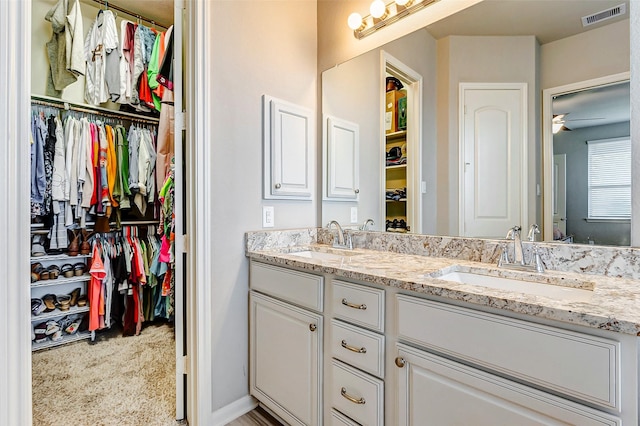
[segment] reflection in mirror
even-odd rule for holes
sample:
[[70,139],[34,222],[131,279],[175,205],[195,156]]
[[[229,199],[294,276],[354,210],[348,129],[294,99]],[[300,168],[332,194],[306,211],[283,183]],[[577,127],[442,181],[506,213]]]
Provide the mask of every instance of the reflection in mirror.
[[590,244],[626,246],[630,244],[631,184],[630,103],[629,81],[609,84],[557,95],[552,99],[553,130],[553,240]]
[[[549,2],[536,0],[485,0],[451,16],[323,72],[322,77],[322,112],[358,124],[360,131],[360,192],[358,200],[346,202],[322,201],[322,223],[334,219],[349,225],[351,208],[356,206],[358,218],[374,218],[377,230],[383,230],[385,221],[381,199],[384,195],[384,152],[381,148],[384,138],[384,69],[381,65],[381,51],[388,53],[418,72],[424,78],[420,170],[421,178],[422,232],[434,235],[459,235],[462,228],[461,211],[460,104],[460,83],[526,83],[525,156],[528,177],[522,184],[522,201],[529,223],[516,224],[527,230],[534,221],[542,226],[545,240],[552,241],[552,219],[542,221],[551,205],[551,190],[547,194],[546,186],[551,180],[551,168],[543,173],[543,136],[546,132],[541,112],[541,95],[545,89],[621,73],[629,73],[629,20],[626,14],[583,28],[581,18],[624,3],[629,7],[629,1],[596,0],[585,2],[553,0],[553,13],[549,13]],[[573,231],[569,228],[564,234],[571,232],[576,242],[602,244],[614,244],[591,232]],[[552,117],[550,113],[548,119],[550,130]]]

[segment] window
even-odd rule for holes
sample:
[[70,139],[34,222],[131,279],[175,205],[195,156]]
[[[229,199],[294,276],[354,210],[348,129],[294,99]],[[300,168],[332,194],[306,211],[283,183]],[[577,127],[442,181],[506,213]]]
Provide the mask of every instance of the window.
[[629,137],[588,141],[588,219],[606,219],[611,220],[630,219],[631,209],[631,146]]

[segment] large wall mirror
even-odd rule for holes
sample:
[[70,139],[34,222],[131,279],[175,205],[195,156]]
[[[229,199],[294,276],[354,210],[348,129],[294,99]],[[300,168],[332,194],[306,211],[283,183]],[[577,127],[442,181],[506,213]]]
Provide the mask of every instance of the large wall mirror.
[[[597,97],[583,96],[584,105],[578,105],[579,98],[570,106],[544,105],[545,90],[575,87],[574,92],[597,91],[601,80],[604,87],[629,79],[630,46],[628,1],[520,0],[486,0],[417,31],[322,72],[322,114],[357,124],[359,131],[359,192],[357,200],[322,200],[322,221],[326,223],[334,218],[344,224],[359,224],[370,218],[374,220],[376,230],[385,230],[384,202],[384,139],[385,55],[390,55],[422,76],[422,106],[420,116],[407,118],[421,121],[419,164],[420,187],[417,193],[421,207],[421,233],[433,235],[465,236],[460,210],[464,166],[460,155],[461,115],[465,112],[459,101],[462,87],[471,83],[502,84],[520,84],[524,87],[523,118],[524,150],[518,166],[527,171],[522,180],[521,204],[526,222],[519,224],[524,228],[535,222],[542,227],[545,240],[554,241],[553,220],[546,212],[552,210],[553,167],[545,154],[553,151],[554,137],[545,137],[547,127],[551,133],[553,115],[563,115],[566,128],[578,122],[582,109],[589,110],[590,118],[606,118],[591,123],[593,133],[584,140],[614,139],[625,135],[594,136],[600,124],[629,130],[629,85],[621,84],[616,93],[627,111],[627,118],[614,124],[608,117],[615,112]],[[589,221],[581,206],[578,214],[565,216],[569,227],[558,241],[610,245],[629,245],[629,220],[619,218],[608,223],[616,226],[619,237],[607,239],[601,237],[607,233],[600,220],[600,230],[584,230],[598,221]],[[582,18],[621,5],[623,13],[584,27]],[[557,136],[579,138],[587,126]],[[495,158],[507,158],[496,147]],[[501,235],[466,235],[474,237],[505,237]],[[567,196],[567,203],[576,202]],[[578,211],[569,205],[569,212]],[[355,220],[353,206],[358,210]]]

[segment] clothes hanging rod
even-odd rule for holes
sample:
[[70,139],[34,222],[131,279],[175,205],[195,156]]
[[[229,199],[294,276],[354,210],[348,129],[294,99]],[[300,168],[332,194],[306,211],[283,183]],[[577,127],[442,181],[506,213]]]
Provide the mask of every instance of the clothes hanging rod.
[[108,116],[112,118],[155,124],[159,124],[159,118],[143,116],[131,113],[113,110],[105,108],[86,105],[62,100],[57,98],[43,96],[31,95],[31,102],[32,104],[52,107],[67,110],[87,113],[90,114]]
[[109,1],[101,0],[91,0],[94,2],[102,5],[109,9],[113,9],[121,12],[133,17],[151,24],[165,29],[169,29],[169,26],[134,12],[113,4],[109,4]]

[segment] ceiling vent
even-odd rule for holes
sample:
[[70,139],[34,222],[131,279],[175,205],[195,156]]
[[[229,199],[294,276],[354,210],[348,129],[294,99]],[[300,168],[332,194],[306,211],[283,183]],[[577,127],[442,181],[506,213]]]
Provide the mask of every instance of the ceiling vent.
[[624,3],[619,5],[603,11],[590,15],[581,18],[583,27],[585,27],[593,24],[625,14],[626,12],[626,4]]

